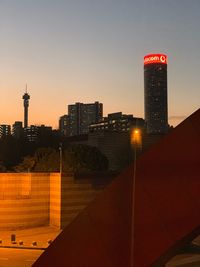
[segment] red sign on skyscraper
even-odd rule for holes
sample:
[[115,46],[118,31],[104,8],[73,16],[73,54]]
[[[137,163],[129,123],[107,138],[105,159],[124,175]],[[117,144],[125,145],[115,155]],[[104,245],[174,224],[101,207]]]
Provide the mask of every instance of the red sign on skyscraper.
[[148,54],[150,55],[146,55],[144,58],[144,65],[151,64],[157,64],[155,63],[162,64],[167,64],[167,56],[164,54]]

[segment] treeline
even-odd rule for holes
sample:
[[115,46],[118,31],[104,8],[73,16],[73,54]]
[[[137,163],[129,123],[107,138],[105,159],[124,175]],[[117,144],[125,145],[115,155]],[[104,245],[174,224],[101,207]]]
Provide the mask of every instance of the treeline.
[[71,144],[66,140],[62,140],[59,138],[54,137],[53,139],[49,140],[45,140],[39,142],[33,143],[29,142],[25,139],[16,139],[11,136],[6,136],[0,139],[0,172],[12,171],[17,172],[28,172],[32,171],[39,172],[49,172],[49,171],[53,172],[60,171],[61,165],[62,162],[62,171],[82,172],[87,171],[104,171],[108,169],[108,161],[106,157],[95,147],[79,144]]

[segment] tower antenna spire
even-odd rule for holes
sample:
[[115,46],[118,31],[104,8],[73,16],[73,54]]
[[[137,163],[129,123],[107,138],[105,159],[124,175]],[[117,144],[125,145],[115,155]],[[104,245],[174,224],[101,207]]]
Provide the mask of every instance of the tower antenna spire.
[[30,96],[27,92],[27,83],[26,85],[26,89],[25,89],[26,91],[22,97],[24,104],[24,128],[27,128],[28,126],[28,112],[29,102]]

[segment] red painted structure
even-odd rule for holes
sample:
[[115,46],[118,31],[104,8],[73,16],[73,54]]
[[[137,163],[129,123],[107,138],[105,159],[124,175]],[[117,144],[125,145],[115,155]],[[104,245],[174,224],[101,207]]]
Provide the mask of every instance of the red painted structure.
[[[137,161],[136,184],[135,236],[134,267],[163,266],[166,261],[172,256],[177,253],[178,249],[191,240],[198,234],[200,234],[200,108],[177,127]],[[114,182],[105,189],[91,205],[87,208],[66,228],[33,265],[35,267],[57,266],[62,267],[130,267],[131,221],[131,198],[132,188],[133,165],[113,181]]]

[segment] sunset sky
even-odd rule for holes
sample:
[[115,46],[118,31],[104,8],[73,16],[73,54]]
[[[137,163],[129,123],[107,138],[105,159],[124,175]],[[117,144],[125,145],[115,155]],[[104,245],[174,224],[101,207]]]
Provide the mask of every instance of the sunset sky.
[[0,105],[0,124],[12,124],[18,120],[23,121],[23,105],[22,96],[25,91],[26,82],[31,97],[29,111],[29,124],[46,124],[57,128],[59,117],[67,113],[67,105],[77,102],[89,103],[100,100],[104,105],[104,115],[113,112],[121,111],[126,114],[131,114],[144,118],[143,58],[146,54],[155,53],[164,53],[168,55],[168,99],[169,123],[175,125],[200,107],[200,5],[200,0],[43,0],[0,0],[0,74],[0,88],[1,92]]

